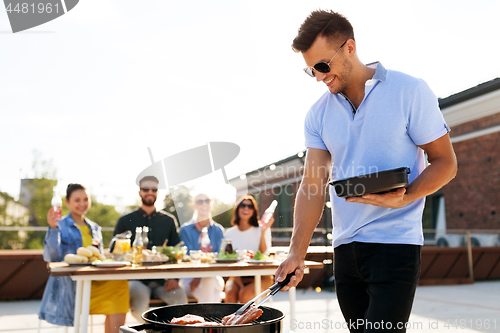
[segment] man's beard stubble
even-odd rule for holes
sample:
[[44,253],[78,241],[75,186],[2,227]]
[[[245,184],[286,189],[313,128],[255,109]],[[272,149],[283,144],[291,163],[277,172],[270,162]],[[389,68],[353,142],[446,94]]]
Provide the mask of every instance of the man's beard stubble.
[[344,61],[342,66],[343,70],[341,74],[341,76],[337,76],[336,81],[338,78],[338,82],[337,82],[339,86],[333,91],[330,90],[331,93],[334,94],[342,93],[346,88],[350,79],[352,70],[352,65],[349,61]]
[[145,199],[141,197],[141,199],[142,203],[146,206],[154,206],[156,199],[156,197],[151,203],[151,200],[146,201]]

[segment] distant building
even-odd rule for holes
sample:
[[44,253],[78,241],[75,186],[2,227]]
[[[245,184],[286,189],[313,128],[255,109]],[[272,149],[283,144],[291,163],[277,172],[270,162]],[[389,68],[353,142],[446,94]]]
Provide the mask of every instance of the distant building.
[[[424,229],[437,229],[439,215],[446,229],[500,229],[500,77],[461,92],[439,100],[439,105],[446,121],[451,128],[450,136],[458,161],[458,173],[455,179],[442,189],[427,198],[423,219]],[[275,215],[276,222],[273,226],[273,245],[288,245],[291,234],[295,198],[302,176],[306,151],[297,154],[262,167],[230,180],[231,185],[242,193],[248,186],[248,192],[256,197],[260,209],[264,210],[274,199],[278,200],[278,205]],[[329,235],[331,231],[331,216],[327,191],[325,207],[311,244],[330,244]],[[436,235],[431,233],[426,235],[432,241]],[[439,209],[445,209],[445,214],[439,214]]]
[[[273,239],[273,246],[288,245],[291,237],[293,224],[293,209],[296,195],[302,178],[305,159],[305,151],[300,152],[284,159],[249,172],[242,176],[231,179],[229,183],[237,189],[239,195],[248,188],[248,193],[253,195],[256,199],[262,212],[276,199],[279,202],[274,215],[275,221],[272,227]],[[327,197],[323,214],[314,234],[311,244],[318,245],[326,245],[331,244],[329,237],[331,230],[331,216],[330,209],[328,209],[329,201]]]
[[20,191],[20,195],[19,200],[25,207],[29,207],[29,205],[32,199],[33,195],[33,189],[34,179],[21,179]]
[[458,172],[456,178],[441,190],[446,202],[446,225],[448,229],[500,229],[500,77],[472,88],[439,100],[439,105],[448,124],[452,129],[450,133],[451,138],[458,162]]

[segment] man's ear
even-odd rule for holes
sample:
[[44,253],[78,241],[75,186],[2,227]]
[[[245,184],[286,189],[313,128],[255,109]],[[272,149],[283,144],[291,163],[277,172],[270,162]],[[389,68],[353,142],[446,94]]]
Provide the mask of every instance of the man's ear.
[[347,49],[348,53],[348,57],[353,57],[356,53],[356,42],[352,39],[348,39],[346,43],[345,48]]

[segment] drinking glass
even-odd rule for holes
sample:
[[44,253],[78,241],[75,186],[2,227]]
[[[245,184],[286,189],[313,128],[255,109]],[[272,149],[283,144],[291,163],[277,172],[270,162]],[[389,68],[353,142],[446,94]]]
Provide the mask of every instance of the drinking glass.
[[193,262],[193,263],[198,264],[200,263],[201,255],[202,255],[202,251],[196,250],[190,250],[189,253],[190,257]]

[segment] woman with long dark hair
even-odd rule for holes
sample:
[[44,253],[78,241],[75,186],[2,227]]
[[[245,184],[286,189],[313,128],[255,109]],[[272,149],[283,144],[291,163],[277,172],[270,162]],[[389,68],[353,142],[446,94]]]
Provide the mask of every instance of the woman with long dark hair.
[[[259,251],[264,254],[268,254],[271,246],[271,232],[270,228],[274,220],[273,216],[266,224],[260,224],[258,206],[253,196],[247,195],[240,199],[237,205],[235,206],[231,223],[234,226],[226,230],[225,238],[231,241],[233,248],[239,250],[248,250],[255,253]],[[230,277],[227,282],[225,290],[226,296],[225,301],[228,303],[245,303],[255,297],[255,286],[254,277]],[[262,276],[261,281],[262,292],[273,284],[273,276]]]

